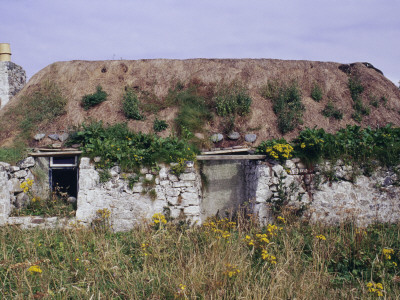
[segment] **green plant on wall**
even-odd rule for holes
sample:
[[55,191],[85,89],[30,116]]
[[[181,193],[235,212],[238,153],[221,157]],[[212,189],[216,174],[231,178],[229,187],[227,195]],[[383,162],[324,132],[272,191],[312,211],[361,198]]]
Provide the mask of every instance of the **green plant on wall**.
[[96,92],[92,94],[90,94],[83,96],[82,101],[82,103],[81,103],[84,109],[87,110],[94,106],[95,106],[107,100],[107,94],[102,88],[99,84],[96,88]]
[[102,122],[93,122],[90,124],[83,124],[76,132],[71,134],[68,144],[73,144],[78,143],[82,145],[81,149],[83,150],[85,154],[92,158],[97,156],[101,157],[101,161],[97,165],[98,168],[105,170],[115,165],[119,165],[124,171],[135,171],[141,166],[145,166],[154,167],[158,162],[169,163],[182,161],[194,161],[196,156],[196,151],[193,146],[185,140],[174,137],[161,138],[155,135],[131,132],[128,128],[126,124],[117,124],[107,127],[103,126]]
[[296,127],[302,123],[302,115],[305,108],[302,102],[302,98],[300,90],[296,81],[292,81],[288,84],[284,83],[280,83],[276,81],[269,82],[262,88],[261,93],[264,97],[272,100],[274,113],[278,116],[278,127],[280,132],[284,134],[294,130]]
[[123,96],[122,111],[123,109],[124,114],[127,118],[136,120],[140,120],[144,119],[144,118],[140,112],[139,107],[139,101],[136,94],[132,88],[128,87],[125,87],[125,92]]

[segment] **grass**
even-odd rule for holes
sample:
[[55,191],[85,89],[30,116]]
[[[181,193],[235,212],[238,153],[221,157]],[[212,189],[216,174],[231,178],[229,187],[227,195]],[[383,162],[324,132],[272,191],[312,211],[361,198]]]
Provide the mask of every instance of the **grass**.
[[[233,223],[226,220],[209,222],[203,226],[188,227],[184,225],[164,224],[163,219],[157,218],[154,224],[143,224],[130,232],[112,233],[106,230],[90,230],[78,227],[73,229],[23,231],[15,227],[0,227],[0,238],[8,243],[0,243],[0,293],[4,298],[83,299],[124,299],[295,299],[375,299],[376,293],[368,290],[367,283],[382,284],[382,293],[386,298],[394,299],[400,296],[398,268],[393,265],[399,263],[400,235],[399,225],[376,225],[362,229],[350,224],[339,226],[325,227],[295,220],[263,228],[257,227],[251,220],[241,220]],[[393,250],[390,259],[383,252]]]
[[44,82],[29,93],[21,98],[17,106],[13,107],[5,113],[4,117],[0,121],[0,139],[4,140],[12,136],[9,134],[18,130],[18,133],[12,142],[10,147],[0,149],[0,161],[14,163],[23,158],[26,153],[26,148],[29,142],[32,138],[32,134],[38,131],[43,127],[52,122],[58,117],[66,113],[65,108],[67,101],[62,92],[61,88],[54,82],[49,80]]
[[11,147],[4,148],[0,148],[0,162],[6,162],[12,164],[16,164],[19,160],[23,159],[26,155],[27,150],[25,145],[21,143],[13,143],[15,144]]

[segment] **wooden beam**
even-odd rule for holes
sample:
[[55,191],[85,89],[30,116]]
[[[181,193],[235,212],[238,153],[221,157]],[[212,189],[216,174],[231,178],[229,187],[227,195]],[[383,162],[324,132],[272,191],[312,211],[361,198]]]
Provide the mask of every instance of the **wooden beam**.
[[198,155],[197,158],[197,160],[261,160],[266,158],[266,155]]
[[224,154],[242,152],[247,152],[253,149],[249,148],[239,148],[237,149],[231,149],[227,150],[223,149],[221,150],[211,151],[201,152],[201,155],[207,155]]
[[30,153],[27,155],[34,157],[49,157],[68,156],[76,156],[82,154],[82,151],[61,151],[57,152],[38,152]]

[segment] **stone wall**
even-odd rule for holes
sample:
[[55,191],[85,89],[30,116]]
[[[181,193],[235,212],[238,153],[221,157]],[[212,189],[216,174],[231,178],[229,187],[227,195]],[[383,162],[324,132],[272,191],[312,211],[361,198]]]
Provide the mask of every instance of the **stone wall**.
[[150,219],[156,213],[168,214],[173,218],[181,218],[192,223],[200,223],[201,183],[199,174],[195,169],[192,163],[187,165],[186,171],[178,177],[172,174],[167,166],[162,166],[158,172],[153,172],[146,168],[142,168],[140,180],[130,189],[128,177],[134,175],[122,173],[119,167],[113,167],[110,171],[112,178],[109,182],[99,183],[100,175],[88,158],[81,158],[79,176],[79,187],[76,217],[79,222],[90,225],[95,218],[97,210],[108,209],[111,213],[110,221],[114,230],[119,231],[129,230],[135,225]]
[[334,165],[327,162],[321,165],[317,165],[313,170],[309,170],[297,159],[287,160],[285,166],[266,162],[258,162],[256,169],[258,179],[255,194],[253,199],[254,211],[258,216],[260,222],[264,224],[272,221],[271,207],[283,198],[284,204],[296,209],[303,209],[305,217],[314,222],[320,222],[333,225],[346,221],[354,221],[360,226],[365,226],[374,222],[400,222],[400,184],[398,176],[400,166],[390,169],[377,167],[370,176],[362,175],[363,171],[344,164],[341,160]]
[[[129,177],[133,174],[124,174],[117,165],[110,170],[111,180],[100,184],[100,175],[88,158],[82,157],[80,163],[76,222],[90,226],[97,217],[97,210],[107,209],[111,212],[110,221],[115,231],[129,230],[141,222],[150,220],[155,213],[162,213],[173,218],[199,224],[208,217],[218,214],[222,217],[235,210],[245,201],[258,217],[261,224],[273,222],[272,208],[280,202],[289,207],[303,211],[303,216],[314,222],[337,224],[348,220],[354,221],[360,226],[365,226],[373,222],[400,222],[400,182],[399,178],[400,166],[391,169],[376,167],[370,176],[363,175],[363,171],[344,164],[340,161],[333,165],[327,162],[309,170],[297,159],[288,160],[282,165],[272,161],[237,161],[204,163],[202,172],[207,178],[208,184],[202,186],[200,170],[189,163],[184,173],[177,177],[171,173],[170,167],[164,165],[156,172],[143,168],[138,182],[129,188]],[[19,185],[27,179],[33,179],[37,168],[44,169],[44,173],[48,172],[48,159],[44,158],[36,159],[28,158],[13,166],[0,162],[0,225],[9,224],[17,225],[24,228],[66,226],[75,220],[58,220],[54,218],[26,217],[9,217],[12,208],[22,206],[26,197]],[[35,178],[35,192],[46,191],[48,184]]]
[[8,103],[10,99],[20,91],[24,86],[26,82],[26,74],[24,70],[18,65],[12,62],[5,61],[1,61],[0,64],[0,110]]
[[33,157],[28,157],[28,158],[19,162],[16,166],[12,166],[8,163],[0,162],[0,225],[8,224],[8,219],[12,209],[21,207],[25,203],[29,200],[28,196],[24,193],[20,186],[25,180],[29,179],[33,180],[34,176],[31,171],[35,164]]

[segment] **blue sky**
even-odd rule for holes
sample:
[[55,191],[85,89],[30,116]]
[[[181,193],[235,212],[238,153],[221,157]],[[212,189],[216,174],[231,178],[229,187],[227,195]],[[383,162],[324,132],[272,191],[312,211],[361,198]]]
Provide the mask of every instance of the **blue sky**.
[[290,0],[142,0],[0,0],[0,42],[11,42],[12,61],[22,66],[30,77],[41,69],[55,61],[84,60],[137,59],[164,58],[178,59],[193,58],[266,58],[326,61],[346,63],[367,61],[382,70],[387,77],[397,84],[400,79],[400,0],[308,0],[302,1]]

